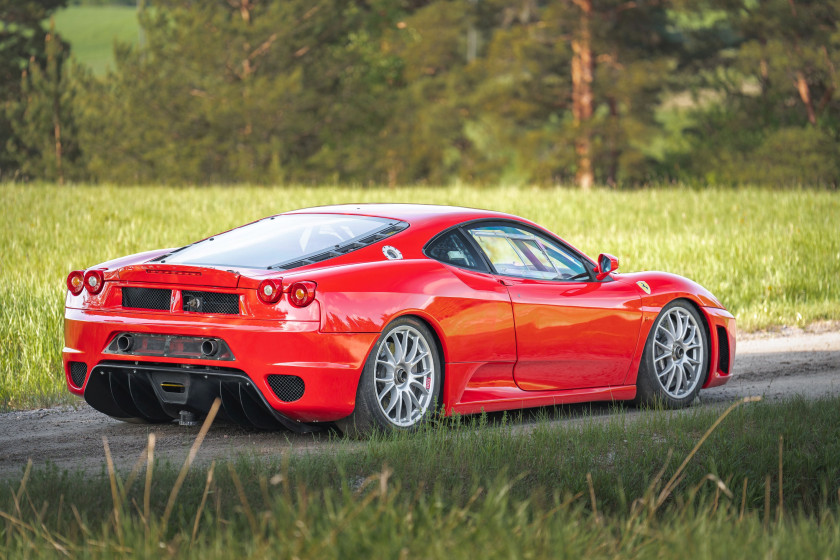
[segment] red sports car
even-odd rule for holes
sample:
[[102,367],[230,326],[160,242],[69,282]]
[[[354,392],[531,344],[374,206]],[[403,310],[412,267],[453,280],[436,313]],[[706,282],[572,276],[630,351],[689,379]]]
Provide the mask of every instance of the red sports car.
[[68,388],[102,413],[128,421],[162,422],[205,415],[217,397],[227,419],[249,426],[309,431],[321,423],[335,423],[344,431],[363,435],[377,429],[411,429],[426,422],[440,406],[446,415],[602,400],[659,401],[670,407],[688,406],[700,389],[723,384],[729,379],[735,348],[735,319],[710,292],[688,279],[661,272],[619,274],[617,258],[603,253],[595,262],[556,235],[523,218],[493,211],[428,205],[366,204],[303,209],[269,217],[180,248],[151,251],[115,260],[68,275],[63,358]]

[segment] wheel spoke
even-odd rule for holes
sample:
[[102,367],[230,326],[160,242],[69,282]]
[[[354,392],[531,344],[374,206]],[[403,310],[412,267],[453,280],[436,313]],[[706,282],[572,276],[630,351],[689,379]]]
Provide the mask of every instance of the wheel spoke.
[[419,363],[426,358],[430,354],[426,351],[424,350],[416,356],[413,360],[409,362],[409,365],[413,368]]
[[402,420],[403,400],[403,393],[400,391],[396,391],[396,408],[395,417],[398,422]]
[[668,378],[668,380],[664,386],[667,390],[669,390],[673,381],[678,368],[674,364],[670,369],[671,372]]
[[409,397],[410,391],[404,390],[400,392],[403,403],[404,417],[406,421],[411,419],[414,407]]
[[398,392],[395,386],[391,387],[390,398],[388,408],[384,410],[385,414],[389,416],[394,409],[397,404],[397,400]]
[[[671,336],[672,341],[677,339],[677,328],[675,323],[673,314],[669,314],[668,319],[669,327],[668,332]],[[679,320],[677,316],[677,321]]]
[[672,371],[675,366],[676,365],[672,362],[666,366],[663,370],[662,372],[658,373],[658,375],[660,379]]
[[389,374],[392,378],[396,368],[395,364],[393,364],[387,361],[381,360],[377,360],[377,365],[379,365],[383,366],[388,374]]
[[665,350],[670,354],[671,350],[672,345],[667,345],[657,340],[654,340],[655,344]]
[[[408,400],[411,405],[411,410],[423,408],[416,396],[412,391],[406,391],[408,397],[407,401]],[[410,414],[409,417],[410,419]]]
[[386,384],[385,388],[378,394],[378,398],[380,402],[381,403],[387,394],[392,391],[395,387],[396,386],[392,383],[388,384]]
[[395,363],[399,363],[403,358],[405,350],[404,348],[403,341],[401,341],[398,333],[393,336],[394,347],[394,351],[393,355],[395,360]]
[[418,388],[422,393],[425,396],[429,394],[429,392],[425,387],[425,383],[420,381],[419,379],[412,379],[410,382],[410,386],[414,386]]
[[697,329],[693,326],[689,325],[689,329],[687,329],[687,333],[683,338],[683,343],[686,345],[690,345],[695,339],[697,335]]
[[679,364],[676,369],[676,383],[674,389],[675,393],[679,396],[681,392],[684,384],[685,374],[682,364]]
[[387,342],[381,346],[384,351],[385,357],[384,361],[388,363],[393,366],[396,366],[397,360],[389,346]]
[[418,352],[419,347],[420,343],[419,338],[415,337],[407,337],[409,343],[410,341],[410,352],[407,347],[406,354],[403,361],[409,365],[415,358]]

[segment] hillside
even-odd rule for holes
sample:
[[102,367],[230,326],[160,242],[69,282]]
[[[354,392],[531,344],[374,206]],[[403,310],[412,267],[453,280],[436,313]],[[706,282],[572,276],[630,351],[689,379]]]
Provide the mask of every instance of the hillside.
[[139,36],[139,28],[136,9],[129,6],[71,6],[56,13],[54,19],[56,28],[63,38],[71,44],[72,52],[76,59],[88,66],[97,74],[104,74],[108,66],[113,66],[113,49],[114,39],[136,44]]

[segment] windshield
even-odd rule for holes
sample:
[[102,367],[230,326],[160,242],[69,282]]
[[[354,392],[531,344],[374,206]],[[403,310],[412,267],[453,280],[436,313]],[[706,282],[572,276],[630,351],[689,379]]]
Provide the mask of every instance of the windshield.
[[385,238],[407,227],[407,223],[383,218],[326,214],[294,214],[270,217],[232,230],[179,249],[158,259],[161,263],[230,267],[287,269],[316,262],[355,250]]

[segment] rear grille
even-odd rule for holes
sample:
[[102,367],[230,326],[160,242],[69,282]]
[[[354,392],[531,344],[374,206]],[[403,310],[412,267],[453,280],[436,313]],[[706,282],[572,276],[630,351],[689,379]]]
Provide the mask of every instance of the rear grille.
[[240,313],[239,306],[239,295],[231,293],[203,292],[198,291],[182,291],[183,310],[189,312],[216,314],[228,314],[235,315]]
[[299,400],[304,395],[305,385],[303,379],[297,376],[289,375],[267,375],[267,383],[279,400],[286,402],[291,402]]
[[87,373],[87,367],[86,363],[80,362],[69,362],[70,375],[73,385],[79,388],[83,387]]
[[122,290],[122,306],[126,308],[134,308],[169,311],[170,307],[171,295],[172,291],[167,289],[140,288],[124,287]]

